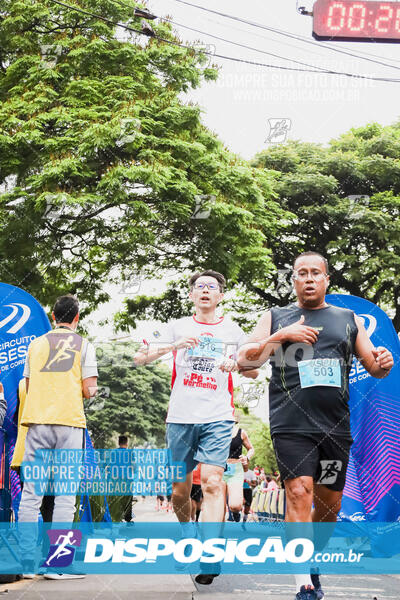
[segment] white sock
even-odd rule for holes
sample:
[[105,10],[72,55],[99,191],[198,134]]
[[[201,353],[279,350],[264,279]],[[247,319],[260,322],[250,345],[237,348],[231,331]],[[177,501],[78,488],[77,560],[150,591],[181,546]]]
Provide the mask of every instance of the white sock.
[[302,586],[310,586],[313,588],[312,580],[311,579],[310,574],[301,574],[297,575],[297,574],[293,576],[295,576],[296,586],[296,593],[300,591]]

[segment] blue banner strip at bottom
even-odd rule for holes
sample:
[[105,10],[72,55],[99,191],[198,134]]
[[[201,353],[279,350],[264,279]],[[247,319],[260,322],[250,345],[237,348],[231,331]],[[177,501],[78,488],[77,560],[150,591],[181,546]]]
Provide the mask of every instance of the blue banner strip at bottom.
[[307,573],[312,568],[319,567],[321,572],[349,574],[400,573],[400,523],[277,523],[190,523],[186,524],[137,522],[133,523],[73,523],[34,524],[30,523],[0,523],[0,573],[20,573],[27,569],[37,572],[43,568],[61,573],[67,572],[72,568],[82,573],[104,574],[143,573],[150,574],[220,572],[224,574]]

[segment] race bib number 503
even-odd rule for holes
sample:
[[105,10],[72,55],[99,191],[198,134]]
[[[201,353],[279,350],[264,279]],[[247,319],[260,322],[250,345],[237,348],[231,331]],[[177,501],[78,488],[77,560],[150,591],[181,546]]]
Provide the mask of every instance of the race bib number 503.
[[317,386],[337,387],[341,388],[341,369],[339,359],[335,358],[319,358],[309,360],[299,361],[298,364],[301,388],[305,388]]

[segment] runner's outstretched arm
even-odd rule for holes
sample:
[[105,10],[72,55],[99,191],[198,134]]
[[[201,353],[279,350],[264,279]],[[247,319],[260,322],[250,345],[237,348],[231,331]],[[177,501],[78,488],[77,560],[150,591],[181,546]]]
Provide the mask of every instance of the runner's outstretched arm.
[[193,337],[183,337],[176,341],[176,342],[163,345],[157,344],[152,345],[144,344],[136,353],[133,358],[133,360],[136,366],[144,365],[148,364],[169,353],[174,352],[181,348],[193,348],[199,344],[199,338]]
[[248,464],[255,452],[254,448],[251,442],[247,433],[243,428],[241,434],[243,444],[247,450],[247,454],[246,455],[242,455],[240,456],[242,464]]
[[271,322],[271,313],[268,311],[262,315],[256,327],[248,339],[246,344],[240,347],[238,354],[238,363],[239,371],[244,375],[252,369],[255,369],[265,363],[274,350],[273,348],[267,348],[267,344],[270,336]]
[[92,376],[84,379],[83,378],[82,385],[82,390],[84,398],[89,399],[95,396],[96,395],[98,390],[97,385],[97,376]]
[[243,376],[248,378],[255,379],[258,377],[259,373],[258,369],[250,368],[243,371],[239,368],[238,362],[232,358],[224,359],[219,366],[219,369],[223,372],[231,372],[235,371],[240,372]]
[[249,370],[245,369],[246,370],[243,370],[239,368],[238,370],[241,375],[247,378],[253,379],[257,379],[258,376],[260,371],[251,367],[249,367]]
[[268,310],[260,319],[254,331],[249,337],[248,342],[241,347],[238,354],[238,358],[239,372],[257,368],[266,362],[279,346],[286,342],[297,342],[311,345],[317,341],[318,331],[314,328],[304,325],[304,315],[298,321],[277,331],[271,335],[271,314]]
[[382,346],[375,348],[370,339],[365,329],[363,321],[360,317],[355,316],[355,320],[358,327],[358,334],[356,339],[355,350],[356,356],[370,375],[376,378],[384,378],[389,374],[394,363],[392,353]]

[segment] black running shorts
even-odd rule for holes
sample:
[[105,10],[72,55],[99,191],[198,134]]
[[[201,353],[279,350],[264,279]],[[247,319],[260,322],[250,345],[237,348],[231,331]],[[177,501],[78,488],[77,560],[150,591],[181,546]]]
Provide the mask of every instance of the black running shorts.
[[251,506],[252,500],[252,489],[250,488],[244,488],[243,491],[244,500],[244,504],[249,507]]
[[203,496],[202,492],[201,485],[196,484],[192,484],[191,491],[190,495],[192,499],[196,502],[200,502],[201,501]]
[[346,475],[352,439],[322,433],[314,434],[276,433],[272,439],[276,457],[282,481],[302,476],[312,476],[316,484],[321,484],[334,491],[342,491],[345,485]]

